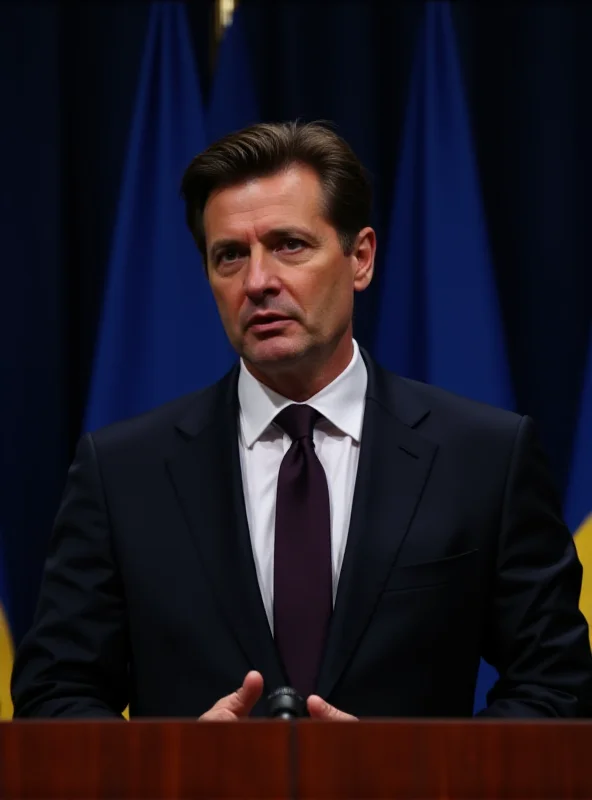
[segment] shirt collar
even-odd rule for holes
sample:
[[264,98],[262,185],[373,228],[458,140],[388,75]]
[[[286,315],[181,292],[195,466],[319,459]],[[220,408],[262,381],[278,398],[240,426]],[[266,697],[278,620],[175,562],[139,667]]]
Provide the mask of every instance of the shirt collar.
[[[368,376],[367,370],[355,339],[353,345],[354,351],[351,361],[344,371],[318,393],[306,401],[338,429],[359,443],[361,436]],[[274,391],[259,381],[250,373],[241,359],[238,389],[241,428],[246,446],[250,448],[262,435],[270,425],[278,413],[293,402]]]

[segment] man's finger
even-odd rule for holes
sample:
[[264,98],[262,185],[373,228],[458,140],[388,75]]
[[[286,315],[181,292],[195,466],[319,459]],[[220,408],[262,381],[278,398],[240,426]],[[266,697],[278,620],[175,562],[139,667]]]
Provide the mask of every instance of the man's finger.
[[238,717],[227,708],[217,708],[213,707],[199,718],[199,721],[210,722],[230,722],[237,721]]
[[260,698],[263,690],[264,681],[262,675],[256,671],[250,671],[246,676],[240,689],[231,695],[229,707],[238,717],[247,716]]
[[234,692],[222,698],[205,714],[200,718],[204,721],[225,721],[247,716],[261,696],[263,688],[263,678],[261,674],[255,671],[251,671],[246,675],[241,687]]
[[312,718],[329,721],[358,721],[355,716],[339,710],[327,702],[317,695],[310,695],[307,700],[307,706],[309,713]]

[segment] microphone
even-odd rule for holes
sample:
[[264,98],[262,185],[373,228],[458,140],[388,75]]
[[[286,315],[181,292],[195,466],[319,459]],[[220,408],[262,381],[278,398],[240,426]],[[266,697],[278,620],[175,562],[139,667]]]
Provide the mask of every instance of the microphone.
[[268,716],[274,719],[292,720],[308,716],[306,709],[306,703],[296,690],[291,687],[280,687],[271,692],[267,697],[268,711]]

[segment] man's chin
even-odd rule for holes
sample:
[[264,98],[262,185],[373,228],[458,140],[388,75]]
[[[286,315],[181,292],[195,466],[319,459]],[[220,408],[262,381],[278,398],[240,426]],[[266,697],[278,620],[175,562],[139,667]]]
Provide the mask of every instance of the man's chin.
[[254,342],[250,342],[245,346],[242,354],[245,360],[262,368],[272,369],[296,361],[305,355],[307,349],[304,343],[292,340],[287,337],[277,336]]

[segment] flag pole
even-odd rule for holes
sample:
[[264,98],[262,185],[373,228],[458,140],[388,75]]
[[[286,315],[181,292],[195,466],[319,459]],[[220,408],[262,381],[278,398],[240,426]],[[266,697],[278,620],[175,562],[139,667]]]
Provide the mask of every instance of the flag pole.
[[219,43],[226,27],[231,23],[234,12],[235,12],[238,0],[215,0],[215,40],[217,45]]

